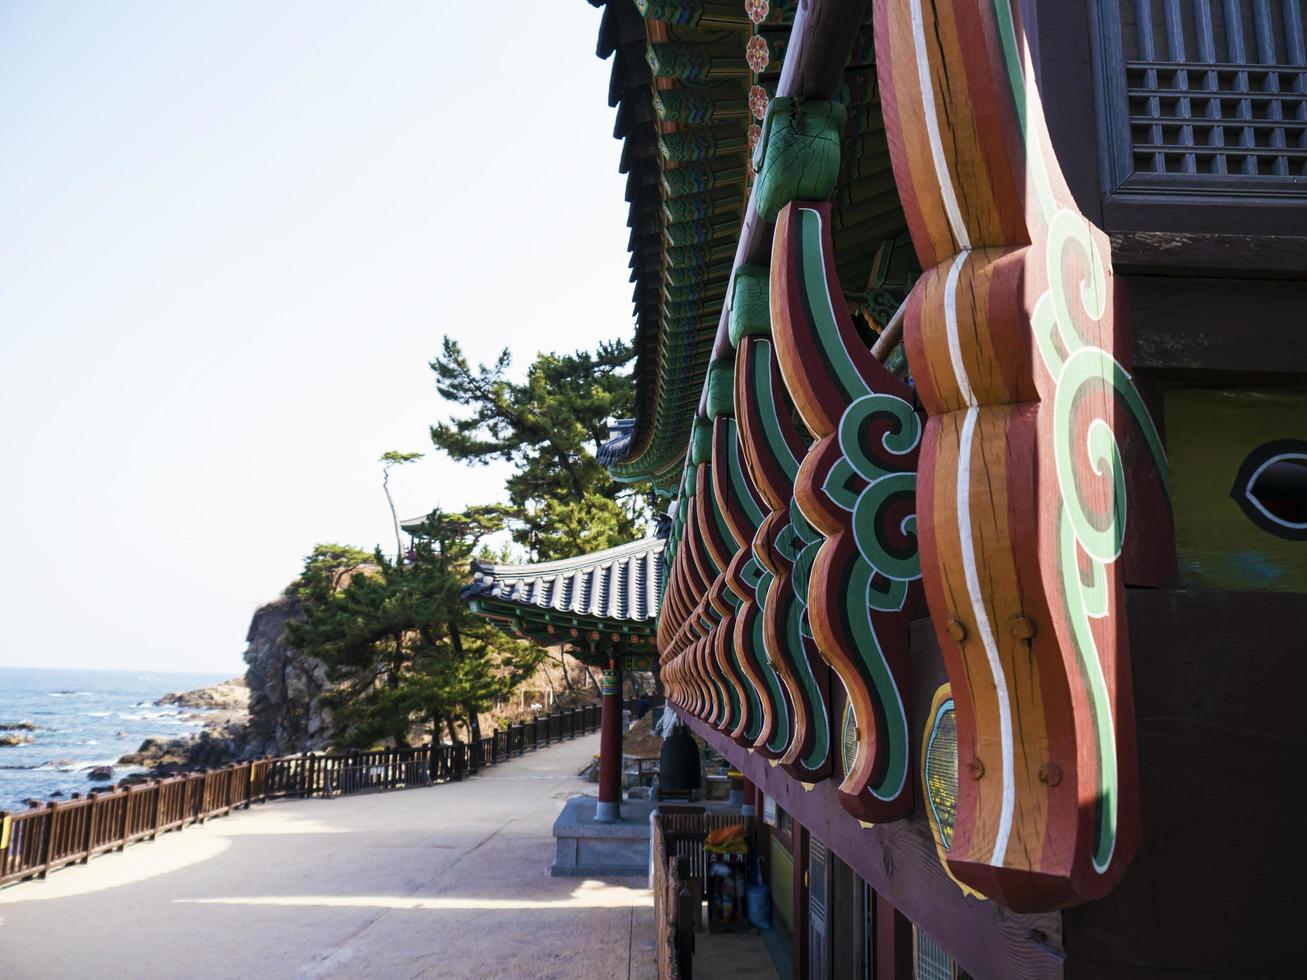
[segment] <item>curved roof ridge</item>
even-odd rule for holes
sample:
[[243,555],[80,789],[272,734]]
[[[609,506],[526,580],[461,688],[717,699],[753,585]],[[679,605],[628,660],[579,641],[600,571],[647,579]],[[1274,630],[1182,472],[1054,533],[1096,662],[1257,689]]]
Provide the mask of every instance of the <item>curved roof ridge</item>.
[[484,563],[475,559],[472,564],[474,572],[501,578],[536,578],[568,571],[578,571],[604,564],[613,560],[630,557],[650,551],[661,551],[665,539],[653,536],[599,551],[570,558],[537,563],[507,564]]

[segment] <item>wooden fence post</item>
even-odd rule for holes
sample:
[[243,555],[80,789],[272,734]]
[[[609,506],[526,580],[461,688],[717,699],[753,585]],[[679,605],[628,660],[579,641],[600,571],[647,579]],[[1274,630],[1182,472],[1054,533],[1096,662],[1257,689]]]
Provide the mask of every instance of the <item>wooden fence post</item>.
[[131,787],[129,786],[119,788],[123,794],[122,813],[122,825],[119,844],[117,850],[121,852],[125,847],[129,833],[130,827],[130,812],[132,800]]
[[199,777],[200,785],[200,804],[199,823],[204,824],[208,818],[211,800],[209,782],[209,770],[205,768],[200,771]]
[[151,839],[156,839],[158,835],[161,822],[164,797],[162,783],[160,779],[155,778],[150,780],[154,787],[155,797],[155,803],[153,825]]
[[89,859],[94,840],[99,808],[97,794],[93,791],[88,794],[88,813],[86,821],[86,828],[84,841],[83,856],[80,863],[85,864]]
[[47,805],[45,822],[46,826],[43,842],[42,864],[43,868],[39,875],[40,879],[45,879],[49,873],[55,832],[55,819],[59,805],[56,801],[49,801]]

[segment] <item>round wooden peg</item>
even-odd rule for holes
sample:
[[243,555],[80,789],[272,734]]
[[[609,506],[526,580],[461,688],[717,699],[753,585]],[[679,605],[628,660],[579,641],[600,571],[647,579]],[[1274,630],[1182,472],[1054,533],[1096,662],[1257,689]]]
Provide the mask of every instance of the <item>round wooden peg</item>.
[[1060,766],[1055,763],[1044,763],[1039,770],[1039,778],[1041,782],[1051,787],[1056,786],[1062,781],[1062,771]]
[[1035,626],[1033,622],[1024,616],[1017,616],[1012,619],[1010,623],[1010,628],[1013,636],[1021,640],[1030,640],[1035,634]]
[[978,780],[982,778],[985,772],[985,768],[983,762],[978,758],[973,758],[968,763],[966,768],[970,776],[973,780]]

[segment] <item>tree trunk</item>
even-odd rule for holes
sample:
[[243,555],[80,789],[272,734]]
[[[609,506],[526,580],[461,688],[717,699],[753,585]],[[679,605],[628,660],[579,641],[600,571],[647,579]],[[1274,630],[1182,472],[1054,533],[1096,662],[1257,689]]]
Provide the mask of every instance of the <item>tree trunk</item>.
[[570,673],[567,662],[567,655],[565,649],[560,648],[559,655],[559,661],[562,667],[563,677],[567,690],[574,695],[576,694],[575,687],[570,677]]

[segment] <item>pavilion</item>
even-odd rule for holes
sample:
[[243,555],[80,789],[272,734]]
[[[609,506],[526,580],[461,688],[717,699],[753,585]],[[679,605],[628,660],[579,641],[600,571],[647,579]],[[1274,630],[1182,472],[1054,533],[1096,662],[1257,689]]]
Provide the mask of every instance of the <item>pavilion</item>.
[[653,671],[655,660],[654,632],[662,594],[664,538],[652,537],[571,559],[519,565],[473,562],[473,581],[461,591],[472,610],[514,636],[548,646],[563,645],[572,656],[603,671],[597,822],[614,822],[620,819],[623,674],[631,670]]

